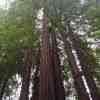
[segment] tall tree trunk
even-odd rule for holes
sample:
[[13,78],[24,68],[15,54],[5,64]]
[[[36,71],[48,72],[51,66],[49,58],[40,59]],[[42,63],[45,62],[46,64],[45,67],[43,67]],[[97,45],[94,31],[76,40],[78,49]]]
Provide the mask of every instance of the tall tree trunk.
[[55,100],[54,83],[52,71],[52,67],[50,66],[52,66],[51,62],[52,64],[50,54],[50,43],[49,38],[50,40],[50,35],[48,31],[48,19],[46,15],[44,13],[43,21],[43,25],[42,40],[42,44],[41,53],[41,57],[40,72],[40,95],[39,100]]
[[51,38],[52,46],[51,50],[52,49],[51,53],[52,51],[52,61],[53,67],[52,65],[53,69],[53,74],[54,72],[53,76],[54,74],[55,84],[55,88],[56,100],[65,100],[65,95],[64,91],[63,80],[61,74],[62,76],[62,72],[60,64],[60,59],[59,58],[57,44],[56,37],[55,33],[51,33]]
[[9,79],[8,76],[6,76],[1,84],[3,84],[0,86],[2,86],[0,90],[0,100],[4,99],[3,98],[3,96],[5,91],[6,85],[7,87],[8,79]]
[[62,33],[61,32],[62,39],[64,43],[65,50],[67,54],[68,58],[69,65],[71,66],[72,76],[73,74],[74,83],[78,96],[79,100],[90,100],[90,99],[87,92],[85,87],[81,76],[82,76],[82,72],[79,71],[77,64],[75,60],[75,58],[72,52],[72,48],[70,43],[69,42],[66,37],[66,34]]
[[74,34],[70,34],[70,38],[72,41],[73,46],[75,49],[77,53],[78,57],[78,58],[80,61],[81,66],[83,71],[83,73],[86,79],[88,86],[89,87],[91,96],[93,100],[100,100],[100,95],[98,91],[98,89],[94,80],[93,77],[91,70],[92,69],[94,69],[92,68],[96,66],[91,65],[91,62],[90,62],[88,57],[85,56],[89,56],[92,57],[94,56],[90,56],[87,51],[86,49],[81,48],[82,43],[81,45],[82,41],[83,40],[79,39],[79,38],[76,34],[76,37]]
[[24,59],[24,63],[22,75],[22,85],[21,89],[20,96],[19,100],[29,100],[29,91],[30,79],[31,75],[32,61],[32,48],[26,48],[25,50]]

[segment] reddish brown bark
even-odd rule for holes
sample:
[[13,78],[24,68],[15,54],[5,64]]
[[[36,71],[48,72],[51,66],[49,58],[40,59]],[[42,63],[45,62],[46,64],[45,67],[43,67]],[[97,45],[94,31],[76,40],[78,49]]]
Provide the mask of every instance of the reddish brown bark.
[[20,96],[19,100],[29,100],[29,90],[30,78],[31,74],[32,60],[32,49],[30,48],[26,48],[25,50],[24,59],[24,63],[22,75],[22,85],[21,89]]
[[57,47],[55,34],[51,34],[51,36],[48,30],[48,20],[47,16],[44,15],[43,22],[43,26],[42,41],[41,56],[40,72],[40,96],[39,100],[63,100],[65,99],[64,90],[64,89],[61,77],[61,69],[59,57],[57,53]]
[[51,65],[52,61],[51,63],[50,50],[50,43],[49,38],[50,40],[50,35],[48,29],[48,20],[47,16],[44,15],[43,20],[43,25],[42,40],[41,54],[40,69],[40,95],[39,100],[55,100],[54,83],[53,78],[52,74],[53,76],[52,71],[52,66],[51,68],[52,64]]

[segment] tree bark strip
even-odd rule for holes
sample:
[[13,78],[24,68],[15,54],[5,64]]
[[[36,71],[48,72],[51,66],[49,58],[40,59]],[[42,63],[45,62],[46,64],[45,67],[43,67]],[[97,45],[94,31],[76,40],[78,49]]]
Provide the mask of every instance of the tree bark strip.
[[24,59],[24,63],[22,75],[22,85],[21,89],[20,96],[19,100],[29,100],[29,91],[30,79],[31,75],[32,61],[32,49],[30,48],[26,48],[25,50]]

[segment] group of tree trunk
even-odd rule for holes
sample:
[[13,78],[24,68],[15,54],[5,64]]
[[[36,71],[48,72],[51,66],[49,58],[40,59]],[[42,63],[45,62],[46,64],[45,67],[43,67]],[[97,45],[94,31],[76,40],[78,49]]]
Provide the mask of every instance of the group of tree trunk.
[[[49,31],[49,21],[48,17],[44,14],[43,19],[43,29],[41,37],[42,42],[41,43],[41,47],[39,57],[38,55],[36,70],[34,74],[33,83],[33,90],[31,100],[65,100],[65,94],[64,90],[62,72],[60,63],[59,54],[57,46],[57,36],[56,38],[57,33],[54,31]],[[64,44],[64,50],[65,50],[68,57],[69,66],[71,67],[71,71],[73,76],[74,82],[74,84],[78,97],[79,100],[100,100],[100,95],[98,89],[94,80],[93,75],[91,71],[91,65],[86,57],[87,54],[88,56],[88,53],[84,51],[85,50],[81,48],[81,44],[82,40],[75,34],[69,28],[69,32],[68,33],[62,32],[60,33],[62,40]],[[31,73],[32,63],[32,50],[29,48],[27,48],[25,53],[25,57],[24,62],[25,60],[24,68],[22,76],[23,78],[22,83],[22,87],[20,96],[19,100],[29,100],[29,86]],[[77,60],[78,60],[79,64],[77,64]],[[76,60],[75,54],[77,57],[77,59]],[[73,50],[75,51],[73,54]]]

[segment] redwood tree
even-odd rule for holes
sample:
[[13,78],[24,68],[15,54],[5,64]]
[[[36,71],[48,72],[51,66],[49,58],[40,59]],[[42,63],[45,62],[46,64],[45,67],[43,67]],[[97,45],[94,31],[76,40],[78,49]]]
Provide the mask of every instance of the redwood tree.
[[40,69],[40,93],[39,100],[55,100],[54,84],[52,70],[52,66],[51,68],[52,64],[51,65],[52,61],[51,63],[50,50],[50,40],[49,42],[50,36],[48,28],[48,18],[44,13],[43,20],[43,26],[42,39],[41,50],[41,54]]
[[63,83],[63,79],[61,77],[61,69],[59,55],[58,57],[57,45],[55,33],[50,33],[49,26],[48,17],[44,15],[43,22],[43,26],[42,41],[41,56],[40,72],[40,100],[63,100],[65,99],[64,90]]

